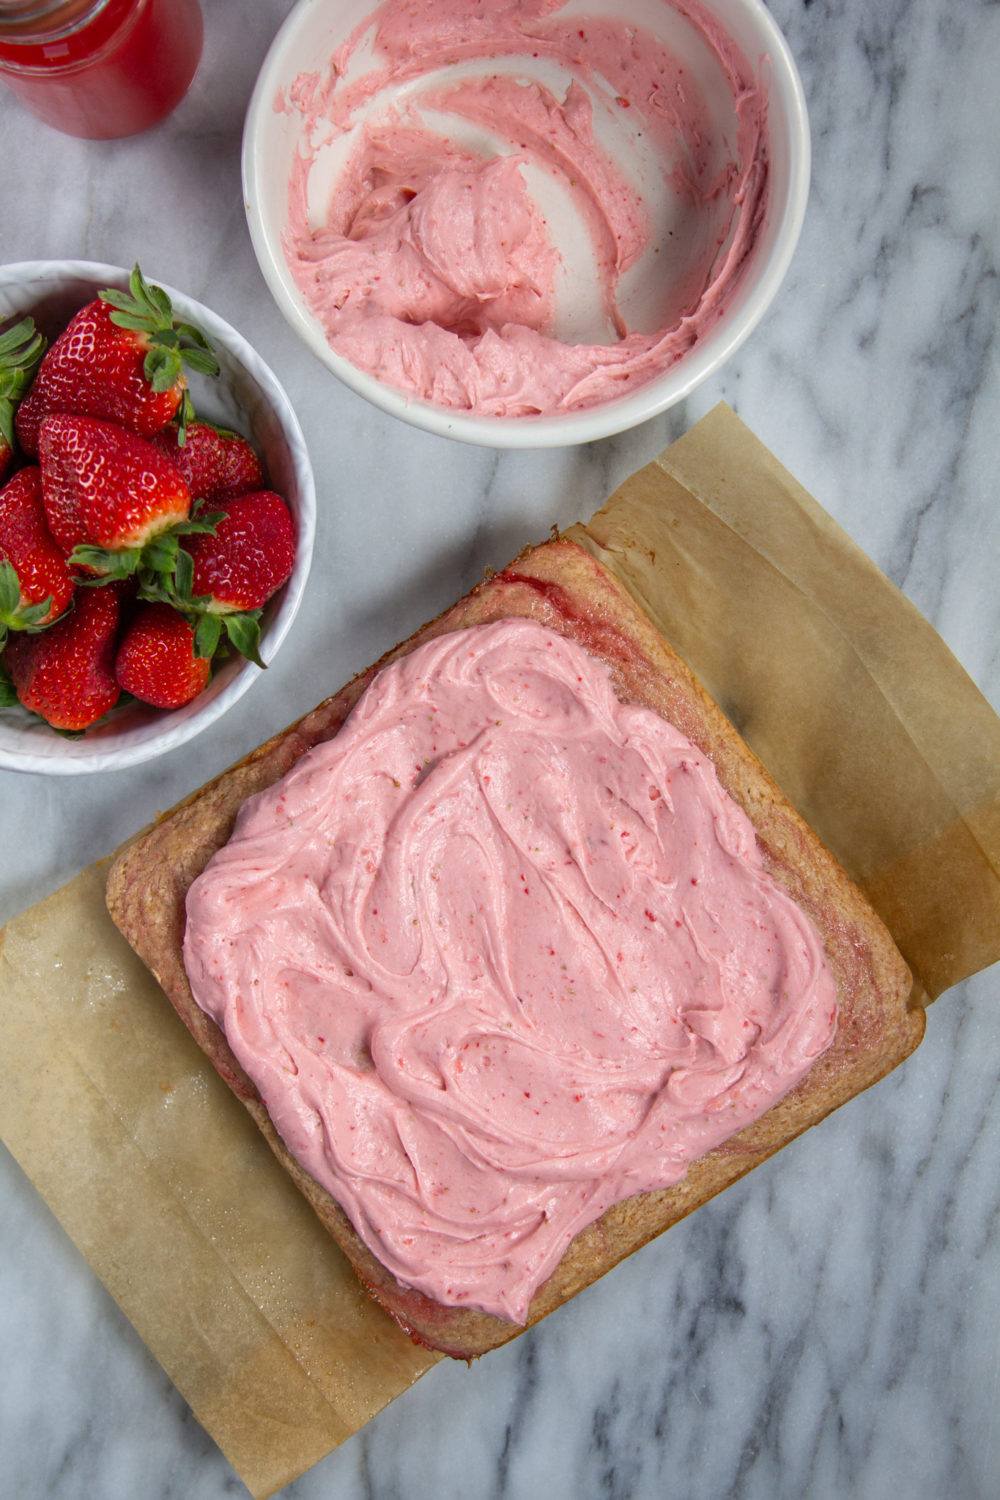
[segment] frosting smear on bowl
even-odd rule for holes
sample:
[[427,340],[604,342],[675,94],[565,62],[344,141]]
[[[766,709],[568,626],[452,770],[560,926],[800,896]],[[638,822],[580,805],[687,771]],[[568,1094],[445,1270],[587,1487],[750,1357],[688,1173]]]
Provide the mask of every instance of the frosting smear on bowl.
[[706,757],[655,712],[618,701],[606,669],[574,642],[530,620],[508,620],[442,635],[382,670],[335,739],[310,751],[282,781],[245,804],[230,841],[211,861],[189,892],[184,961],[197,1003],[218,1022],[293,1156],[340,1202],[361,1238],[398,1279],[445,1304],[471,1306],[523,1323],[534,1291],[552,1271],[575,1234],[618,1200],[680,1181],[689,1163],[751,1123],[795,1085],[834,1037],[837,995],[818,934],[764,868],[750,821],[720,786]]
[[296,283],[334,350],[371,375],[420,399],[479,414],[520,417],[585,408],[628,393],[673,364],[716,322],[735,296],[768,206],[767,95],[757,71],[698,0],[655,0],[655,31],[612,16],[584,14],[565,0],[501,0],[471,8],[461,0],[385,0],[321,71],[301,75],[275,106],[302,118],[301,143],[291,175],[284,252]]

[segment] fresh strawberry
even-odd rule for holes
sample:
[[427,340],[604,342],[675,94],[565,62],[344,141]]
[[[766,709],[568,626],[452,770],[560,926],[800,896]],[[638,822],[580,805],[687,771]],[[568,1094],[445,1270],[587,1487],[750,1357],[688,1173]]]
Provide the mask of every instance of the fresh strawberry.
[[114,421],[146,438],[168,424],[179,412],[182,425],[191,414],[184,364],[203,374],[217,375],[219,366],[204,335],[192,325],[175,320],[169,297],[161,288],[146,282],[137,264],[130,279],[130,292],[108,290],[78,311],[44,357],[30,391],[20,403],[16,416],[16,432],[24,453],[34,456],[38,451],[39,430],[47,414],[62,412]]
[[23,319],[0,335],[0,483],[9,473],[16,447],[15,411],[31,385],[47,342],[36,329],[33,320],[29,317]]
[[190,701],[207,686],[211,670],[210,659],[195,654],[194,627],[166,603],[152,603],[141,607],[125,630],[115,659],[115,674],[122,689],[144,702],[160,708],[177,708]]
[[125,576],[138,568],[151,541],[188,520],[191,494],[175,466],[148,441],[108,421],[55,413],[42,424],[39,447],[43,499],[49,527],[54,537],[76,566],[106,576]]
[[150,439],[177,466],[188,485],[192,497],[214,504],[262,488],[264,478],[261,461],[249,442],[239,434],[201,421],[192,421],[187,424],[185,441],[181,444],[179,428],[174,423]]
[[10,637],[3,657],[20,702],[56,729],[73,732],[88,728],[113,707],[121,694],[114,672],[115,647],[120,614],[119,587],[115,584],[78,590],[72,610],[47,629],[34,634],[22,633]]
[[261,608],[290,576],[296,555],[295,523],[284,500],[273,491],[261,490],[225,502],[225,515],[215,520],[214,529],[186,539],[178,554],[173,584],[175,605],[202,615],[197,627],[198,650],[204,654],[213,655],[224,631],[234,647],[259,665],[259,617]]
[[296,553],[295,523],[283,498],[270,490],[259,490],[226,502],[224,517],[215,525],[214,533],[195,536],[184,545],[193,559],[192,594],[209,599],[207,611],[221,614],[259,609],[290,576]]
[[74,580],[65,556],[49,532],[42,500],[40,472],[37,466],[28,466],[19,470],[0,491],[0,649],[4,643],[8,630],[38,630],[50,624],[67,608],[74,592]]

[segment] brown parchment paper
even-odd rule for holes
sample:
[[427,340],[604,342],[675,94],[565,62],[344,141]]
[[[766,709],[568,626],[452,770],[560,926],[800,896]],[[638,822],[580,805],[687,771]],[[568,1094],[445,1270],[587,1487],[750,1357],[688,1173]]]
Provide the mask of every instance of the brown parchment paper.
[[[0,1135],[254,1496],[264,1500],[333,1449],[433,1365],[360,1290],[349,1268],[260,1138],[251,1120],[204,1058],[105,912],[103,861],[6,926],[0,950]],[[589,523],[570,532],[606,562],[680,650],[810,822],[869,893],[912,965],[920,1004],[1000,955],[1000,723],[936,634],[726,407],[720,407],[627,482]]]
[[104,908],[105,865],[102,861],[5,928],[0,959],[0,1135],[254,1496],[268,1497],[337,1446],[436,1362],[437,1356],[418,1350],[361,1290],[352,1271],[259,1136],[248,1114],[211,1069],[150,976],[114,927]]
[[886,923],[915,975],[915,999],[925,1001],[1000,958],[1000,720],[931,626],[725,405],[720,405],[652,463],[630,478],[586,525],[569,531],[617,574],[715,698],[790,798],[868,896]]

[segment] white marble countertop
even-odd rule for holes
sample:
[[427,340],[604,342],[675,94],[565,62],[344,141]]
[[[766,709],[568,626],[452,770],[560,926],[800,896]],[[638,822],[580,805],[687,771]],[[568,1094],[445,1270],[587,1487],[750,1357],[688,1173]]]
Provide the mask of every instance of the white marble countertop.
[[[131,265],[183,289],[238,325],[272,365],[296,406],[316,468],[320,505],[317,560],[303,613],[267,678],[195,745],[111,779],[0,775],[3,840],[0,921],[24,909],[315,701],[551,527],[589,517],[618,482],[724,398],[931,620],[993,704],[1000,707],[998,304],[1000,297],[1000,8],[986,0],[774,0],[804,79],[814,134],[814,180],[802,244],[773,310],[730,365],[683,406],[619,439],[569,451],[496,453],[451,443],[395,424],[329,379],[289,332],[266,292],[245,229],[239,179],[241,119],[256,71],[290,0],[206,0],[207,48],[192,93],[163,128],[128,142],[96,145],[57,136],[0,97],[0,261],[67,256]],[[931,1009],[927,1040],[906,1066],[531,1332],[472,1368],[445,1363],[285,1492],[298,1500],[460,1496],[867,1500],[993,1500],[1000,1491],[1000,1112],[991,1108],[1000,1078],[996,969],[950,992]],[[0,1494],[21,1500],[209,1499],[246,1492],[5,1150],[0,1147]]]

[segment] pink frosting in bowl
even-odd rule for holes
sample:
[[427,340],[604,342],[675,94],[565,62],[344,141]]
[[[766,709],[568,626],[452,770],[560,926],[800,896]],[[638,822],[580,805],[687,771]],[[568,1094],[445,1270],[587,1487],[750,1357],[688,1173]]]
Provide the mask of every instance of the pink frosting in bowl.
[[749,819],[722,789],[707,758],[656,713],[618,702],[606,670],[578,645],[531,621],[511,620],[450,634],[423,646],[379,674],[336,739],[310,752],[283,781],[244,806],[233,836],[190,889],[184,960],[197,1003],[219,1023],[293,1156],[338,1200],[367,1246],[403,1282],[446,1304],[477,1307],[518,1322],[577,1232],[622,1198],[678,1182],[691,1162],[760,1116],[802,1078],[835,1034],[837,994],[818,933],[764,868]]
[[569,0],[506,0],[471,11],[458,0],[386,0],[383,4],[299,5],[275,41],[251,102],[243,149],[248,222],[262,269],[284,312],[315,353],[353,388],[414,424],[471,441],[514,447],[579,442],[633,425],[685,396],[743,341],[774,295],[798,239],[808,182],[808,133],[797,74],[780,36],[759,0],[640,0],[581,8]]

